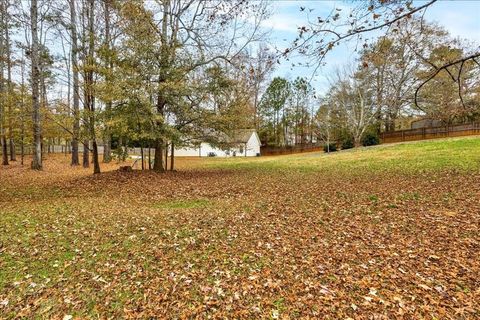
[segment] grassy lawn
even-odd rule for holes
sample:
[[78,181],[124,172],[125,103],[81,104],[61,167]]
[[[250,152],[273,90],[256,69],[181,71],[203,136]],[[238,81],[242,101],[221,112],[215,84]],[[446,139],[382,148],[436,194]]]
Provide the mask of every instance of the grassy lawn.
[[210,160],[208,164],[210,167],[225,168],[238,168],[279,169],[286,168],[290,170],[307,171],[323,171],[327,173],[340,173],[353,174],[358,171],[367,172],[376,172],[380,171],[387,172],[414,173],[427,170],[432,171],[450,168],[463,171],[470,171],[478,169],[480,165],[480,138],[453,138],[449,139],[392,144],[356,149],[351,149],[340,152],[328,154],[322,153],[311,153],[295,155],[265,157],[258,159],[247,158],[235,159],[220,159]]
[[202,318],[294,319],[298,318],[325,319],[479,319],[480,312],[480,138],[456,138],[371,147],[329,154],[319,153],[271,157],[239,158],[178,159],[178,172],[162,174],[136,171],[127,173],[117,171],[119,164],[102,165],[102,175],[92,177],[90,169],[70,168],[68,156],[47,156],[44,172],[33,172],[17,163],[0,169],[0,319],[87,318]]

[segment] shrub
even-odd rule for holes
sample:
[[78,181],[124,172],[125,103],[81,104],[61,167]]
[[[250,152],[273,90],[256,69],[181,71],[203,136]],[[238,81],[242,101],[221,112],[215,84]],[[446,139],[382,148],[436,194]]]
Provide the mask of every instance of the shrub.
[[341,146],[342,150],[349,149],[353,148],[354,147],[354,143],[353,138],[349,136],[349,137],[344,138]]
[[337,151],[337,145],[335,143],[331,143],[329,144],[325,144],[324,147],[324,152],[333,152]]
[[380,140],[377,134],[375,133],[369,132],[363,137],[362,142],[363,146],[367,146],[378,145],[380,142]]

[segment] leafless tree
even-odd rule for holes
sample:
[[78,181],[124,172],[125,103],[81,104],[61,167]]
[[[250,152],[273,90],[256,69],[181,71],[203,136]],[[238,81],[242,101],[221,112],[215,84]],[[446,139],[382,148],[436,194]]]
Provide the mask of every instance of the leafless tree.
[[[376,1],[360,2],[348,12],[341,8],[335,8],[325,17],[317,17],[299,28],[299,33],[291,47],[285,50],[284,55],[288,56],[292,52],[297,51],[309,58],[309,63],[317,69],[324,63],[325,56],[338,45],[343,42],[356,39],[360,45],[367,46],[369,36],[375,31],[384,31],[386,34],[397,31],[399,26],[405,21],[416,17],[422,21],[426,10],[434,5],[439,0],[431,0],[414,7],[411,1]],[[462,65],[468,61],[474,61],[480,68],[480,48],[475,48],[460,58],[441,65],[431,65],[428,76],[417,86],[414,101],[418,106],[418,92],[440,72],[452,66],[458,66],[459,73],[451,77],[452,81],[456,82],[460,88]],[[423,24],[419,23],[418,28],[422,29]],[[461,93],[459,89],[459,95],[461,100]],[[300,9],[305,12],[305,7]]]

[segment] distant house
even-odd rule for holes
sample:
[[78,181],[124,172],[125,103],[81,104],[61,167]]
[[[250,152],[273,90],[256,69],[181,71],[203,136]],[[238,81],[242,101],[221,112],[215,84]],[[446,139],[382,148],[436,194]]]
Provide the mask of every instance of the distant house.
[[417,129],[428,128],[439,127],[443,125],[443,123],[441,120],[435,119],[427,119],[429,118],[425,119],[415,120],[411,122],[411,129]]
[[225,142],[223,147],[215,146],[207,142],[201,141],[198,147],[184,147],[175,149],[175,156],[186,157],[200,157],[215,156],[222,157],[241,156],[245,157],[260,156],[260,139],[255,129],[241,129],[233,132],[233,137],[224,137]]

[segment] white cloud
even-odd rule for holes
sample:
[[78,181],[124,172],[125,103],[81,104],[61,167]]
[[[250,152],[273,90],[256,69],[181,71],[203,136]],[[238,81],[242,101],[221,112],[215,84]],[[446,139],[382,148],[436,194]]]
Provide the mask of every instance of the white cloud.
[[474,20],[467,17],[459,12],[447,12],[443,14],[443,19],[441,20],[436,19],[434,20],[444,27],[453,37],[457,37],[464,38],[475,41],[480,42],[480,18]]
[[267,19],[262,22],[262,26],[268,29],[272,29],[275,31],[282,31],[296,33],[298,32],[298,27],[305,24],[305,20],[304,20],[299,17],[294,15],[282,14],[276,14]]

